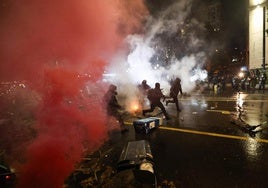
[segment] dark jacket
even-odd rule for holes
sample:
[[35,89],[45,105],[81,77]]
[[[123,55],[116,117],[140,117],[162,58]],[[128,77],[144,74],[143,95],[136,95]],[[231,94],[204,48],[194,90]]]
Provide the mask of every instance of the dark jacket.
[[113,114],[120,109],[121,109],[121,105],[119,105],[119,104],[116,97],[117,93],[116,91],[116,87],[110,87],[108,91],[105,94],[103,98],[103,100],[106,106],[107,113],[111,115]]
[[153,89],[149,89],[148,92],[148,98],[151,103],[155,103],[160,102],[161,98],[165,97],[164,96],[160,88],[155,88]]
[[176,79],[173,83],[170,89],[170,97],[177,97],[177,96],[180,92],[182,95],[182,90],[181,86],[180,81],[179,79]]

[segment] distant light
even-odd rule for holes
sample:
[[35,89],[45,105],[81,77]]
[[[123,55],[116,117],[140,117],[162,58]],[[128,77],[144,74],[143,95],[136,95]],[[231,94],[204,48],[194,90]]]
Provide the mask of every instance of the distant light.
[[191,76],[190,79],[191,82],[194,82],[198,80],[200,81],[204,81],[207,77],[208,76],[206,71],[204,70],[194,70],[194,75]]
[[154,69],[156,70],[161,66],[158,64],[157,63],[155,67],[154,65]]
[[116,76],[116,74],[114,73],[103,73],[102,77],[103,77],[102,79],[104,82],[108,82],[113,80]]
[[237,102],[238,107],[242,107],[244,102],[245,95],[238,93],[237,94],[237,99],[236,104]]
[[183,29],[181,29],[181,34],[184,35],[185,34],[185,30]]
[[241,78],[245,77],[244,76],[244,73],[243,72],[239,72],[238,76]]
[[247,71],[247,67],[245,66],[244,66],[239,69],[242,71]]
[[237,58],[233,58],[232,61],[233,62],[237,62],[239,60]]

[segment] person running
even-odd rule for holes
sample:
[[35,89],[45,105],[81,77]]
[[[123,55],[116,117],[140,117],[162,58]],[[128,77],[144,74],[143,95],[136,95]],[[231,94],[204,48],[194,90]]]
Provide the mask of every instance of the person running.
[[159,107],[165,116],[165,117],[168,121],[170,118],[164,106],[161,101],[161,98],[165,98],[165,97],[160,88],[160,83],[155,83],[155,88],[151,89],[148,90],[148,94],[147,96],[150,102],[150,109],[147,109],[142,111],[144,117],[145,115],[145,114],[149,112],[153,112],[156,107]]
[[112,84],[109,87],[108,91],[105,94],[103,98],[103,100],[106,105],[106,110],[108,115],[111,116],[115,117],[118,121],[120,125],[121,131],[122,132],[128,131],[128,129],[124,127],[123,115],[120,111],[122,108],[120,104],[118,103],[117,96],[117,86],[116,86]]
[[182,92],[181,81],[179,78],[176,78],[174,82],[172,84],[170,90],[170,98],[171,96],[172,100],[166,100],[166,106],[170,103],[175,103],[176,105],[177,111],[181,111],[180,107],[179,109],[178,96],[179,92],[182,96]]
[[146,98],[148,90],[152,88],[147,84],[147,80],[143,80],[141,84],[138,85],[138,89],[139,91],[138,95],[139,101],[141,105],[144,105],[145,101],[146,103]]

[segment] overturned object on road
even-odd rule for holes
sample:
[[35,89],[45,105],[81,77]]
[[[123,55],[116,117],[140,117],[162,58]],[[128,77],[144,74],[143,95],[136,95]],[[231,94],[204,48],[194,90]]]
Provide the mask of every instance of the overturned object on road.
[[262,123],[258,125],[250,125],[240,118],[233,118],[231,119],[231,123],[232,123],[236,125],[243,131],[247,133],[252,137],[255,137],[256,133],[261,132],[263,128],[262,125],[263,125],[267,122]]
[[163,119],[158,117],[148,117],[150,118],[139,119],[134,121],[133,124],[134,127],[136,132],[141,133],[145,133],[147,134],[152,130],[158,127],[162,124]]
[[130,142],[123,148],[119,161],[117,165],[117,169],[118,173],[125,172],[131,173],[137,182],[147,185],[151,185],[155,187],[157,186],[157,179],[156,181],[154,162],[149,143],[145,140],[141,140],[137,141],[134,141]]

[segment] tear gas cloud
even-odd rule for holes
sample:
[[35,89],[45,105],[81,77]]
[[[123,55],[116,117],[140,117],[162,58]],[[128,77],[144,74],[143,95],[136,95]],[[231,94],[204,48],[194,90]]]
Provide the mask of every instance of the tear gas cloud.
[[[17,166],[20,174],[18,187],[61,187],[64,181],[84,154],[83,151],[91,152],[98,148],[107,138],[106,115],[101,106],[101,97],[105,88],[99,81],[105,68],[113,55],[118,49],[123,48],[122,40],[126,35],[140,30],[140,23],[147,11],[141,1],[128,1],[132,7],[125,7],[127,2],[119,0],[109,0],[105,1],[85,0],[78,1],[68,0],[16,0],[12,1],[2,0],[0,6],[0,73],[1,83],[17,80],[25,82],[27,87],[37,92],[41,99],[34,109],[35,126],[32,137],[20,156],[12,156],[23,164]],[[5,108],[1,107],[1,112]],[[11,151],[8,155],[12,155]]]
[[[182,81],[182,87],[184,92],[190,92],[195,88],[197,80],[204,80],[207,76],[207,72],[201,69],[205,61],[206,55],[201,49],[204,45],[204,41],[195,33],[204,31],[203,24],[192,18],[190,18],[192,1],[180,1],[171,5],[160,13],[157,17],[148,17],[144,33],[142,34],[134,34],[130,35],[125,39],[130,48],[126,58],[122,58],[122,54],[118,54],[121,58],[115,57],[107,71],[112,73],[117,76],[111,77],[112,81],[122,86],[123,89],[118,88],[121,93],[126,93],[126,95],[134,95],[127,92],[135,90],[136,85],[141,83],[141,81],[145,79],[150,86],[154,87],[155,82],[159,82],[164,90],[164,94],[168,94],[170,86],[169,81],[177,77],[180,77]],[[174,40],[175,37],[179,38],[174,48],[184,53],[180,56],[176,55],[176,52],[170,53],[168,52],[174,50],[170,46],[166,45],[165,40]],[[131,89],[127,90],[125,88],[127,83]],[[162,35],[165,39],[160,40]],[[160,62],[161,57],[164,61]]]

